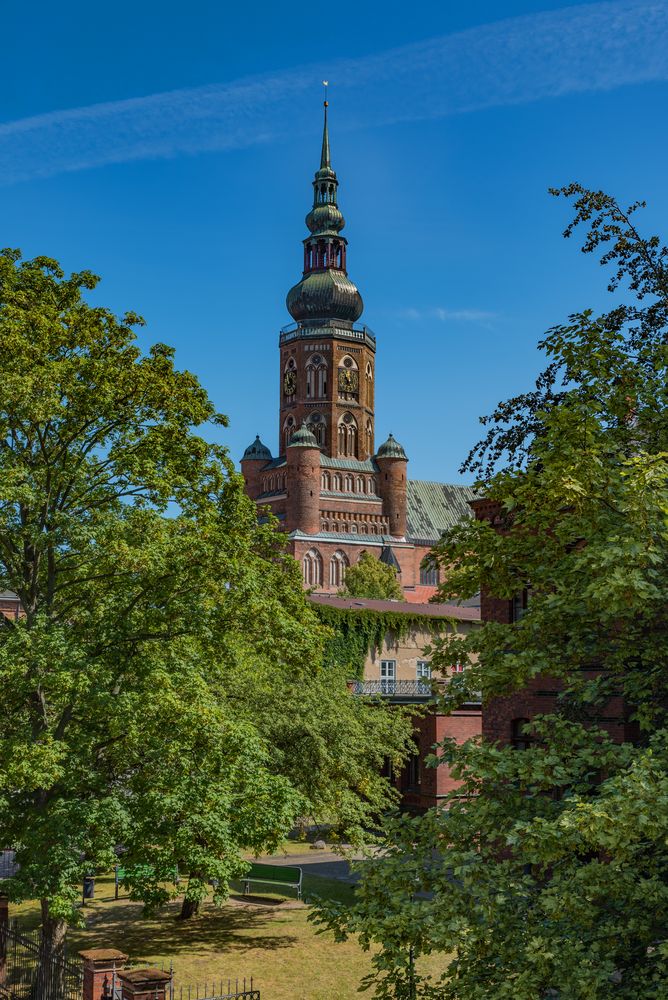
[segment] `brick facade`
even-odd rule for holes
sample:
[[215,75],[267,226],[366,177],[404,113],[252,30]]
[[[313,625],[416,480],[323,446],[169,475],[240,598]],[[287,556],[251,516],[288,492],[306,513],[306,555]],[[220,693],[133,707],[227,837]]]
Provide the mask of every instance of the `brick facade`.
[[[482,733],[485,738],[502,744],[521,743],[522,725],[536,716],[551,713],[555,710],[562,683],[560,679],[542,675],[530,680],[523,689],[505,697],[497,697],[484,704],[482,714]],[[620,696],[610,699],[591,720],[616,742],[632,741],[636,735],[636,724],[629,722],[629,710]],[[483,590],[480,597],[481,621],[509,624],[513,621],[513,608],[512,601],[497,598]],[[513,529],[503,516],[499,503],[484,499],[470,502],[477,520],[487,520],[500,532]],[[600,669],[593,667],[591,671],[585,671],[585,676],[594,677],[601,673]]]

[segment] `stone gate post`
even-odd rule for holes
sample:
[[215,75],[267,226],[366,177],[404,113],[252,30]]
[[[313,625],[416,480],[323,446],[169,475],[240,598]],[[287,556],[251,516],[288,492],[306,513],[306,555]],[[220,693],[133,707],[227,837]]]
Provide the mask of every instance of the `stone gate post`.
[[116,949],[104,949],[100,948],[83,950],[78,953],[84,962],[83,975],[83,1000],[105,1000],[105,987],[112,985],[114,970],[118,980],[118,973],[124,968],[128,955]]
[[171,980],[171,975],[155,968],[129,970],[121,973],[118,977],[122,987],[122,1000],[169,1000],[168,988]]

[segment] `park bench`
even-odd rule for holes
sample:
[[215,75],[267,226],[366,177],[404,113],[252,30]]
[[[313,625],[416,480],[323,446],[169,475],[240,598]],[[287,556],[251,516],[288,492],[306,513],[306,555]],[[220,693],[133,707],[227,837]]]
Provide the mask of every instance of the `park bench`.
[[255,883],[270,886],[280,886],[292,888],[297,890],[297,899],[301,900],[303,872],[301,868],[292,866],[272,865],[253,863],[248,871],[239,881],[243,883],[243,894],[247,895],[250,891],[250,884]]
[[[131,867],[125,867],[120,865],[116,865],[114,870],[115,876],[115,899],[119,899],[119,885],[128,878],[151,877],[154,875],[154,868],[150,865],[143,865],[139,864]],[[179,881],[178,869],[175,867],[168,871],[168,876],[177,886]]]

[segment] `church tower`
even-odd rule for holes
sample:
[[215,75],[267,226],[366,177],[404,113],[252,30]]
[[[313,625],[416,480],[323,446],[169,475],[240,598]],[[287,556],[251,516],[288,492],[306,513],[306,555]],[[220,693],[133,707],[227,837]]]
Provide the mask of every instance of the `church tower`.
[[303,274],[300,281],[289,290],[286,301],[287,307],[295,322],[280,332],[280,386],[279,453],[285,455],[292,436],[304,423],[314,436],[322,455],[334,459],[370,459],[374,453],[374,402],[375,338],[366,326],[357,324],[363,310],[362,296],[347,274],[347,239],[341,235],[345,222],[338,205],[338,179],[331,165],[327,112],[329,104],[325,100],[323,137],[320,164],[313,181],[313,206],[305,219],[309,234],[304,240]]

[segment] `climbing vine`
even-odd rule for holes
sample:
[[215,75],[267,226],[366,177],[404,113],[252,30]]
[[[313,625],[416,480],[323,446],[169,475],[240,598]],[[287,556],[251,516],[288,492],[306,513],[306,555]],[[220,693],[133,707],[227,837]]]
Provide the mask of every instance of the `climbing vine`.
[[324,653],[324,665],[347,665],[350,669],[352,678],[360,679],[363,675],[365,660],[371,649],[381,650],[387,634],[391,633],[396,642],[405,638],[413,631],[429,632],[434,634],[447,628],[451,623],[450,619],[436,618],[418,614],[379,611],[368,609],[342,609],[314,603],[314,609],[323,623],[332,628],[333,634],[326,643]]

